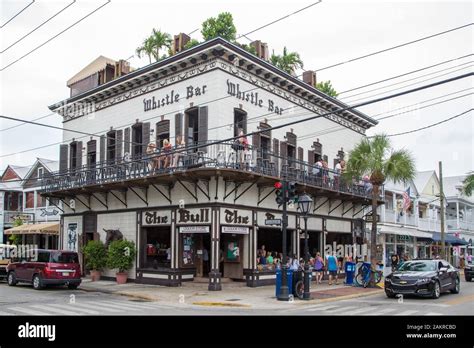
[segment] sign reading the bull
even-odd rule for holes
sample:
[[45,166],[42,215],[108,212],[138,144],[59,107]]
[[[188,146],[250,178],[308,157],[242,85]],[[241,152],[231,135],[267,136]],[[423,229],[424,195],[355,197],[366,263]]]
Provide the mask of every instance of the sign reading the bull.
[[162,225],[169,224],[170,222],[170,218],[169,213],[165,212],[153,211],[146,211],[143,213],[143,217],[142,224],[145,225]]

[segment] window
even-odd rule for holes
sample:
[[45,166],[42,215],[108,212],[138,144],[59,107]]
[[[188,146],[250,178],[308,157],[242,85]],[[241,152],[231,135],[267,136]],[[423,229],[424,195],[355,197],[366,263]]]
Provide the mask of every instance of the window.
[[111,164],[115,163],[116,153],[116,131],[111,131],[107,133],[107,161],[110,165]]
[[27,192],[26,195],[26,208],[34,208],[34,192]]
[[142,123],[137,123],[132,126],[132,157],[135,158],[141,158],[142,154],[143,144],[142,145],[143,139],[143,127]]
[[247,113],[241,109],[235,108],[234,111],[234,136],[238,136],[240,131],[241,129],[245,135],[247,132]]
[[169,227],[148,227],[142,229],[143,241],[144,241],[143,248],[143,255],[141,265],[142,268],[153,269],[157,270],[171,267],[171,232]]
[[39,167],[37,170],[37,176],[38,180],[41,180],[43,177],[44,173],[44,169],[43,167]]
[[162,120],[156,124],[156,141],[157,147],[162,148],[164,140],[169,140],[170,136],[170,121],[168,120]]
[[76,156],[78,155],[77,150],[77,142],[74,142],[70,143],[70,169],[73,170],[77,168],[78,157]]
[[96,140],[92,140],[88,142],[87,143],[87,164],[89,168],[94,167],[96,163],[97,156],[96,145]]
[[37,207],[45,207],[46,205],[46,198],[42,196],[41,195],[38,191],[37,193]]
[[197,143],[199,139],[198,138],[198,124],[199,126],[198,117],[198,108],[194,108],[189,110],[186,112],[187,123],[186,121],[187,127],[187,129],[185,129],[185,140],[187,145],[191,145]]

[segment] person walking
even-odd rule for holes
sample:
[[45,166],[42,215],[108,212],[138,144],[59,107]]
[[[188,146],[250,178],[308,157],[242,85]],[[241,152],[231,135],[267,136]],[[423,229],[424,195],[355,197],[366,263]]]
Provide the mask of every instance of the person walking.
[[338,261],[336,256],[336,252],[334,251],[333,253],[328,255],[327,258],[327,266],[329,274],[329,285],[332,285],[332,280],[334,276],[335,279],[335,285],[338,285],[337,270],[338,272]]
[[314,269],[316,273],[316,282],[320,285],[322,280],[324,268],[324,261],[320,254],[320,252],[317,252],[314,261]]

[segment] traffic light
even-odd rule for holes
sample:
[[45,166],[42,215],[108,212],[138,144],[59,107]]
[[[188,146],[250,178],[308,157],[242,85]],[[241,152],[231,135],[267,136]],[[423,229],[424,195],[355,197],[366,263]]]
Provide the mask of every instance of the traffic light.
[[297,188],[297,184],[294,182],[289,182],[288,185],[288,203],[290,203],[297,204],[298,202]]
[[285,196],[284,192],[285,186],[284,188],[284,183],[280,182],[276,182],[274,185],[274,186],[276,190],[276,202],[278,205],[279,206],[283,204],[285,200]]

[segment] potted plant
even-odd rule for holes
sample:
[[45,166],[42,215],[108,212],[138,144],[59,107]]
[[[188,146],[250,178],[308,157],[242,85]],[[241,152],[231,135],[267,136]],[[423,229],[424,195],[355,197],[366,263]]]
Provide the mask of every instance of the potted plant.
[[107,261],[107,266],[112,269],[117,269],[118,271],[116,274],[116,280],[118,284],[126,284],[128,276],[128,271],[132,268],[135,257],[136,251],[134,242],[124,239],[122,240],[114,241],[110,244],[109,249]]
[[106,266],[107,260],[107,251],[105,246],[103,242],[99,240],[91,240],[83,247],[83,251],[84,255],[86,268],[91,270],[91,280],[96,281],[100,280],[101,274],[101,270]]

